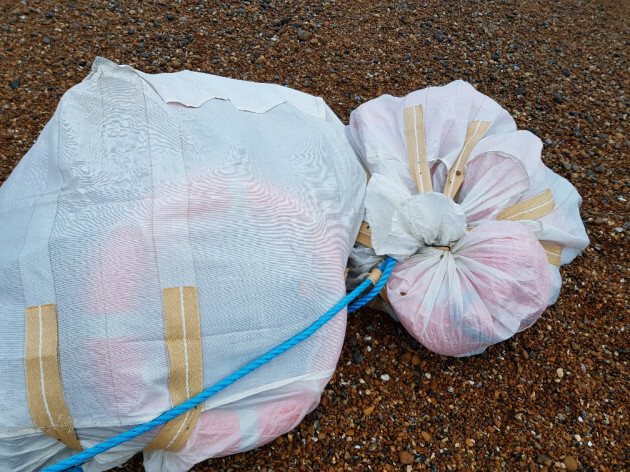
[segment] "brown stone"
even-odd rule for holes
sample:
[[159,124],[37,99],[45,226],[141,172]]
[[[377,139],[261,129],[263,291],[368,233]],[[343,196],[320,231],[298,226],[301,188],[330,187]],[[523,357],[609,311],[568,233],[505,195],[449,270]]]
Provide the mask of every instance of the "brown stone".
[[579,467],[576,458],[573,456],[568,456],[564,458],[563,462],[567,470],[572,472],[577,471]]
[[414,460],[414,456],[408,452],[406,451],[401,451],[399,455],[400,461],[401,463],[405,465],[412,464]]
[[407,352],[401,357],[400,362],[403,364],[407,364],[411,361],[412,357],[412,353],[408,352]]

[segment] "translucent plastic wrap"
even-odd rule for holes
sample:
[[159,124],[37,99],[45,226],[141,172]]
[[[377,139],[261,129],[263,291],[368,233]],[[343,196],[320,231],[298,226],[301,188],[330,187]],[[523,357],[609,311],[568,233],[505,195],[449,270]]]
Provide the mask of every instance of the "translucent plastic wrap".
[[354,266],[364,271],[381,256],[389,255],[399,260],[387,285],[387,298],[396,315],[413,336],[430,349],[444,355],[461,356],[482,352],[487,346],[504,340],[535,322],[547,305],[556,301],[561,285],[559,265],[568,263],[589,243],[579,213],[580,197],[571,184],[548,169],[540,159],[542,144],[537,137],[527,131],[518,131],[508,112],[465,82],[458,81],[442,87],[424,89],[400,98],[385,95],[365,103],[352,113],[347,133],[362,162],[371,175],[366,194],[366,231],[370,233],[370,243],[357,245],[350,256]]
[[[345,294],[344,268],[363,214],[365,175],[344,135],[344,127],[321,99],[278,86],[237,81],[188,71],[152,76],[97,58],[89,77],[66,93],[49,124],[0,190],[0,315],[4,338],[0,348],[0,470],[33,472],[156,416],[242,367],[311,324]],[[304,342],[205,402],[202,407],[86,463],[85,472],[107,470],[144,449],[147,471],[183,472],[204,459],[253,449],[292,429],[315,406],[338,360],[345,332],[345,310]]]

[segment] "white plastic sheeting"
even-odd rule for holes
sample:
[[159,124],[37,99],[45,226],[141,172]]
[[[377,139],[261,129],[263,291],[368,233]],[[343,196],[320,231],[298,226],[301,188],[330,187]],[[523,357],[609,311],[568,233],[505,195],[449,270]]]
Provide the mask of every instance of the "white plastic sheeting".
[[[53,410],[62,401],[83,449],[158,415],[176,404],[174,389],[186,398],[195,394],[194,382],[207,388],[311,324],[345,294],[344,268],[363,214],[365,175],[344,135],[344,127],[321,99],[275,85],[249,83],[186,71],[173,74],[150,75],[97,58],[88,78],[67,92],[40,137],[0,189],[0,318],[3,328],[0,361],[0,471],[33,471],[71,455],[74,451],[36,426],[33,411],[45,405],[44,420],[63,430]],[[345,310],[304,342],[205,402],[198,421],[184,424],[194,426],[185,445],[177,451],[145,451],[145,466],[148,471],[184,472],[201,460],[255,448],[290,430],[315,406],[338,361],[345,331]],[[159,433],[155,430],[85,464],[86,472],[102,471],[121,463],[146,446]],[[40,400],[29,406],[26,387],[41,381]],[[55,369],[62,389],[53,395]],[[178,315],[169,321],[164,313],[170,308]],[[41,321],[56,316],[57,324]],[[25,352],[32,368],[27,374]]]
[[[569,182],[550,171],[541,161],[542,142],[528,131],[518,131],[514,121],[506,110],[465,82],[457,81],[446,86],[420,90],[402,98],[385,95],[365,103],[352,113],[347,134],[362,162],[372,175],[366,193],[366,221],[370,224],[373,252],[359,244],[350,256],[354,266],[365,272],[378,255],[390,255],[399,259],[387,285],[387,297],[397,316],[411,334],[428,348],[440,354],[458,356],[480,353],[488,346],[506,339],[535,322],[547,305],[556,301],[561,284],[558,265],[568,263],[589,243],[579,214],[580,196]],[[463,181],[452,202],[445,202],[450,177],[463,175]],[[409,136],[405,116],[408,109],[417,109]],[[539,217],[527,217],[537,213],[540,199],[551,211]],[[470,133],[482,128],[474,124],[486,124],[475,142]],[[460,156],[465,154],[466,165],[459,170]],[[517,204],[529,208],[519,213]],[[422,160],[427,165],[422,176]],[[411,171],[418,163],[420,171]]]

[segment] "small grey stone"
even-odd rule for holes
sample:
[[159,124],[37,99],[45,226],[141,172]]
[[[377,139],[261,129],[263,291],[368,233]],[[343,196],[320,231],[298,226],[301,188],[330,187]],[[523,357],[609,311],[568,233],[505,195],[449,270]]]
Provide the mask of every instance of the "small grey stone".
[[560,104],[564,102],[565,101],[564,97],[557,93],[553,93],[553,98],[555,102]]
[[363,362],[364,358],[364,356],[358,351],[353,354],[353,360],[355,364],[360,364]]
[[309,41],[312,37],[312,33],[302,29],[299,29],[297,33],[298,39],[302,41]]
[[43,41],[44,44],[50,44],[51,40],[48,38],[44,38]]
[[17,89],[21,84],[21,82],[19,78],[17,78],[15,79],[9,83],[9,87],[13,90]]

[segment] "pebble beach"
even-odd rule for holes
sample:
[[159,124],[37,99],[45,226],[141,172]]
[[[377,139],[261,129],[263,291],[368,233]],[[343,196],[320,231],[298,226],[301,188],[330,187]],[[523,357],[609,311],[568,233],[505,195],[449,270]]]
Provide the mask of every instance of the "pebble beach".
[[[271,471],[562,471],[622,472],[630,469],[630,140],[628,84],[630,80],[630,2],[626,0],[496,1],[431,0],[427,2],[338,0],[164,1],[28,1],[0,3],[0,183],[4,182],[51,117],[63,93],[84,78],[98,55],[152,74],[190,69],[250,81],[276,83],[322,97],[345,124],[358,105],[383,94],[402,96],[421,88],[465,80],[509,110],[519,128],[535,133],[543,141],[543,162],[577,188],[583,199],[581,212],[591,244],[571,265],[562,268],[563,286],[559,300],[529,329],[473,358],[447,358],[428,351],[385,313],[366,308],[350,315],[344,347],[337,369],[318,406],[297,428],[260,449],[204,462],[191,469],[196,472]],[[140,455],[119,471],[142,472]]]

